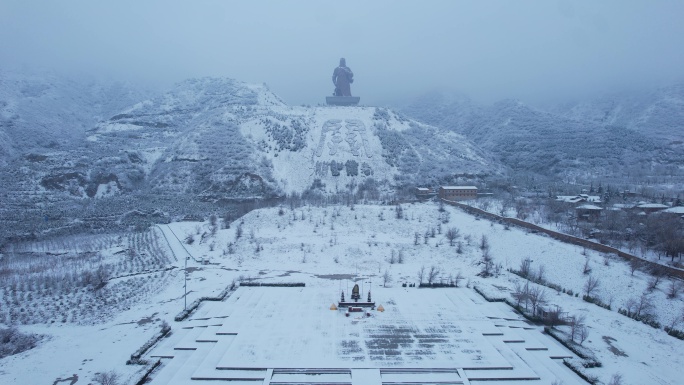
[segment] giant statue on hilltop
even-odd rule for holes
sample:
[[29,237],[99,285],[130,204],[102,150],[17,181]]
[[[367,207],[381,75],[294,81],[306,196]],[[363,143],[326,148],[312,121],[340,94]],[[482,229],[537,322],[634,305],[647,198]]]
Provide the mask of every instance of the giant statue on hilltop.
[[335,85],[334,96],[345,96],[352,97],[351,93],[350,86],[353,81],[353,73],[350,68],[346,66],[346,62],[345,58],[340,58],[339,66],[335,68],[332,77],[333,84]]
[[360,98],[351,96],[350,84],[354,82],[353,73],[350,68],[346,66],[346,62],[345,58],[341,58],[338,67],[335,68],[332,76],[332,80],[335,86],[334,92],[332,97],[326,97],[327,104],[345,106],[358,104]]

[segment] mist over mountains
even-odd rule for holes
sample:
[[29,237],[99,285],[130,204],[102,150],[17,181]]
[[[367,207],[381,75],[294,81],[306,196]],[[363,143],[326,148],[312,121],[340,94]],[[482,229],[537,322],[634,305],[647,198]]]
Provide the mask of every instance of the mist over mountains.
[[516,100],[503,100],[488,106],[476,104],[465,96],[447,92],[434,92],[423,95],[398,106],[398,110],[413,118],[435,126],[446,128],[462,134],[516,172],[528,172],[555,178],[571,175],[583,177],[635,177],[657,174],[680,175],[684,151],[682,144],[684,137],[684,85],[675,85],[640,94],[616,94],[593,100],[538,107],[530,106]]

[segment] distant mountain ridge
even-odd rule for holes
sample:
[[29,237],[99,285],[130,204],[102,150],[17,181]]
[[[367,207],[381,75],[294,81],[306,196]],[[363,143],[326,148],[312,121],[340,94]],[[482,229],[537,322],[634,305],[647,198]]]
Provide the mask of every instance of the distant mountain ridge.
[[443,92],[428,93],[398,107],[399,111],[415,119],[462,134],[516,172],[530,172],[555,178],[568,174],[581,175],[625,175],[647,172],[654,167],[666,168],[679,167],[684,161],[684,126],[684,86],[674,86],[641,95],[623,95],[614,99],[601,99],[579,103],[552,106],[545,109],[535,108],[514,100],[505,100],[486,106],[477,104],[464,97]]

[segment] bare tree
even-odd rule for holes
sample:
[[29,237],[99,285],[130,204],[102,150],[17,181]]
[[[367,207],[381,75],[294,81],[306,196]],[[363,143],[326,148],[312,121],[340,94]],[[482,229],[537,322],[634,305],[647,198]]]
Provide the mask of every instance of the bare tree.
[[537,275],[536,280],[537,278],[537,282],[543,283],[545,280],[545,267],[543,264],[538,267]]
[[520,275],[523,277],[527,278],[530,276],[531,270],[531,261],[529,258],[525,258],[527,259],[522,260],[520,266]]
[[587,297],[591,297],[591,295],[600,285],[600,281],[597,277],[589,276],[584,286],[584,290]]
[[395,215],[396,219],[403,219],[403,209],[400,204],[395,207]]
[[652,310],[654,309],[654,305],[651,297],[649,296],[647,291],[641,295],[638,299],[634,298],[629,299],[625,304],[626,309],[630,315],[634,316],[638,318],[648,318],[652,317]]
[[96,373],[92,380],[99,385],[119,385],[119,375],[114,371],[107,371],[109,372]]
[[480,246],[479,246],[481,250],[488,250],[489,248],[489,242],[487,236],[484,234],[483,234],[480,241]]
[[529,294],[529,300],[532,307],[532,312],[536,317],[537,312],[537,308],[545,303],[546,303],[546,293],[545,289],[539,287],[539,286],[535,286],[530,289]]
[[580,331],[581,328],[585,326],[586,319],[586,315],[581,315],[579,316],[574,316],[570,318],[571,340],[575,342],[575,338],[579,337]]
[[506,216],[507,213],[509,209],[513,204],[512,199],[509,195],[508,197],[507,197],[501,201],[501,207],[500,205],[499,215],[503,217]]
[[527,309],[527,304],[529,300],[530,289],[529,286],[529,282],[526,282],[523,287],[519,282],[516,282],[512,296],[516,300],[516,304],[519,308],[521,305],[521,303],[524,303]]
[[398,252],[397,261],[397,263],[402,264],[403,264],[405,260],[404,251],[400,249]]
[[425,267],[424,265],[418,270],[417,277],[419,279],[419,283],[422,285],[425,274]]
[[587,326],[583,325],[579,328],[578,333],[578,335],[580,343],[580,345],[582,345],[584,341],[588,338],[589,334],[589,330]]
[[583,274],[587,275],[588,274],[590,273],[592,269],[591,269],[589,261],[589,259],[588,255],[585,259],[585,263],[583,267]]
[[553,328],[561,323],[561,318],[562,310],[563,309],[558,306],[556,306],[548,312],[546,322]]
[[617,373],[615,375],[614,373],[607,385],[621,385],[623,384],[622,379],[622,375]]
[[99,289],[105,286],[110,278],[110,272],[105,266],[101,265],[95,270],[94,275],[94,281],[95,289]]
[[527,204],[524,199],[516,199],[515,202],[515,206],[516,216],[517,218],[522,220],[526,220],[528,216],[528,213]]
[[677,298],[681,289],[681,286],[678,281],[677,281],[673,279],[670,282],[670,286],[668,287],[668,291],[667,296],[669,299],[673,299]]
[[636,258],[632,258],[629,262],[630,271],[632,276],[634,275],[635,271],[639,269],[641,267],[642,263],[642,262],[640,259]]
[[657,266],[652,269],[651,273],[651,277],[648,283],[648,289],[652,291],[655,290],[665,275],[665,271],[663,267],[661,266]]
[[464,276],[463,276],[461,271],[459,270],[456,275],[453,279],[453,281],[456,287],[460,287],[459,286],[460,281],[464,279]]
[[387,270],[385,270],[385,271],[382,278],[383,278],[383,287],[385,287],[392,282],[392,277],[389,271]]
[[440,269],[437,267],[433,265],[430,267],[430,271],[428,273],[428,283],[432,284],[438,276],[440,273]]
[[482,260],[483,268],[481,272],[481,276],[486,278],[492,276],[492,271],[494,267],[494,261],[488,249],[483,249],[482,256]]
[[446,233],[445,235],[448,240],[449,240],[450,244],[450,246],[454,246],[454,241],[460,236],[460,232],[459,229],[455,228],[449,228]]
[[240,223],[236,229],[235,236],[236,241],[242,237],[243,231],[242,223]]

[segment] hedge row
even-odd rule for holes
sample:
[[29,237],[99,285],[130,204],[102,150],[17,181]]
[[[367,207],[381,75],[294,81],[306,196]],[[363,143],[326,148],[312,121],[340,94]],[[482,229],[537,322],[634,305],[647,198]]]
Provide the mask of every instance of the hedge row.
[[138,382],[135,383],[135,385],[143,385],[149,382],[149,377],[154,370],[161,365],[161,359],[158,359],[145,373]]
[[575,359],[564,359],[563,361],[564,365],[574,372],[580,377],[586,381],[590,384],[594,385],[600,383],[597,377],[588,375],[585,370],[584,364]]
[[668,335],[672,336],[681,340],[684,340],[684,331],[672,328],[666,326],[664,329],[667,333]]
[[192,302],[188,308],[182,311],[174,317],[174,321],[179,322],[184,320],[195,310],[196,310],[203,301],[221,301],[225,299],[231,291],[235,290],[237,286],[233,282],[222,291],[218,296],[214,297],[202,297]]
[[632,313],[627,310],[623,309],[618,309],[618,313],[628,317],[635,320],[639,321],[656,329],[660,329],[661,325],[660,323],[653,319],[653,317],[649,315],[645,316]]
[[130,358],[126,363],[128,365],[146,365],[149,363],[145,360],[142,360],[141,357],[153,346],[160,340],[168,335],[171,331],[171,327],[165,322],[163,322],[161,330],[156,334],[134,353],[132,354]]
[[596,359],[591,351],[579,345],[573,341],[567,339],[562,336],[559,331],[548,327],[544,328],[545,333],[549,335],[555,339],[579,357],[583,359],[582,363],[582,367],[589,368],[602,367],[602,363]]
[[582,299],[586,302],[588,302],[596,305],[608,310],[612,310],[610,305],[603,302],[598,298],[585,295],[583,295]]
[[493,298],[487,297],[487,295],[482,292],[477,286],[473,286],[473,289],[485,299],[486,301],[491,302],[506,302],[506,299],[504,298]]
[[419,288],[455,288],[459,287],[456,284],[452,283],[420,283],[418,287]]
[[241,281],[240,286],[249,287],[305,287],[305,283],[270,283],[248,282],[242,282]]

